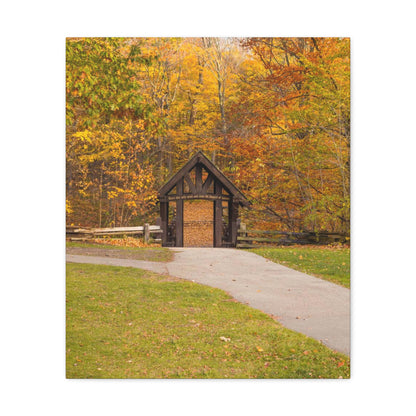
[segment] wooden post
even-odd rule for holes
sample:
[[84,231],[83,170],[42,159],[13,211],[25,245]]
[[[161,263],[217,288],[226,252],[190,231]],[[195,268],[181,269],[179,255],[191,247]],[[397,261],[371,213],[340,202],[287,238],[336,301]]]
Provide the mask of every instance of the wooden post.
[[[222,247],[222,201],[223,200],[219,199],[214,201],[214,247]],[[222,185],[217,180],[215,183],[215,195],[222,195]]]
[[149,225],[150,224],[146,223],[144,225],[144,243],[147,244],[148,244],[150,237],[150,232]]
[[160,215],[161,219],[162,239],[162,246],[166,246],[168,241],[167,242],[168,232],[168,210],[169,212],[168,202],[160,202]]
[[229,205],[229,216],[230,236],[231,242],[235,248],[237,242],[237,228],[238,208],[238,203],[231,201],[230,200]]
[[[182,200],[177,200],[176,203],[176,241],[175,246],[178,247],[183,247],[183,219],[184,201]],[[177,193],[178,197],[183,195],[183,178],[176,185]]]
[[227,242],[231,243],[233,242],[232,235],[232,197],[231,200],[228,201],[228,233],[229,241]]
[[196,172],[195,178],[196,192],[197,194],[201,194],[202,192],[202,166],[199,164],[197,164],[195,168],[195,174]]

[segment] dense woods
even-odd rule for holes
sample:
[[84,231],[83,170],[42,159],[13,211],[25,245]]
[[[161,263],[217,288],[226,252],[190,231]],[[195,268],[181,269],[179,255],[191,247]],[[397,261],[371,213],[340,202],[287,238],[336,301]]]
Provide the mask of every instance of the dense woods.
[[348,38],[68,38],[66,45],[66,173],[67,223],[95,227],[138,225],[148,222],[153,223],[158,215],[157,191],[169,177],[200,149],[240,188],[253,205],[251,210],[243,210],[242,217],[248,223],[264,229],[349,232],[350,192],[350,47]]

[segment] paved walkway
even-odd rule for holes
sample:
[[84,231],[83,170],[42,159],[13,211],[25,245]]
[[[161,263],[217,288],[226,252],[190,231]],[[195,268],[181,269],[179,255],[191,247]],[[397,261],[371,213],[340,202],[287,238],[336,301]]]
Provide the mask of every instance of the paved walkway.
[[74,255],[67,255],[67,262],[89,263],[133,267],[140,268],[189,280],[225,290],[237,300],[272,315],[286,327],[309,336],[320,341],[330,348],[349,355],[350,351],[350,290],[342,287],[277,264],[253,253],[241,250],[214,248],[175,248],[175,259],[168,263]]

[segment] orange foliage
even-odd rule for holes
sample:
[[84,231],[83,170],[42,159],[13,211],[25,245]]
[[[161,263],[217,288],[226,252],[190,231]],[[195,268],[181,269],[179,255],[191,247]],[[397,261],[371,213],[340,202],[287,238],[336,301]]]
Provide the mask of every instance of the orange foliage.
[[201,149],[242,191],[253,203],[253,210],[242,212],[242,220],[261,229],[349,231],[350,187],[349,149],[350,143],[350,67],[349,38],[249,38],[245,39],[219,38],[73,38],[67,40],[67,180],[68,221],[87,226],[116,226],[152,223],[158,215],[157,192],[164,182],[196,152]]

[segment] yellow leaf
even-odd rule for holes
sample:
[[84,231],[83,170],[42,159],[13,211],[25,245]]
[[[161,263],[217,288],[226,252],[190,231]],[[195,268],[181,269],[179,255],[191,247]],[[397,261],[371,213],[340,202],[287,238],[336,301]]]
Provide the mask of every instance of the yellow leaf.
[[260,346],[256,346],[256,348],[259,352],[263,352],[264,351]]

